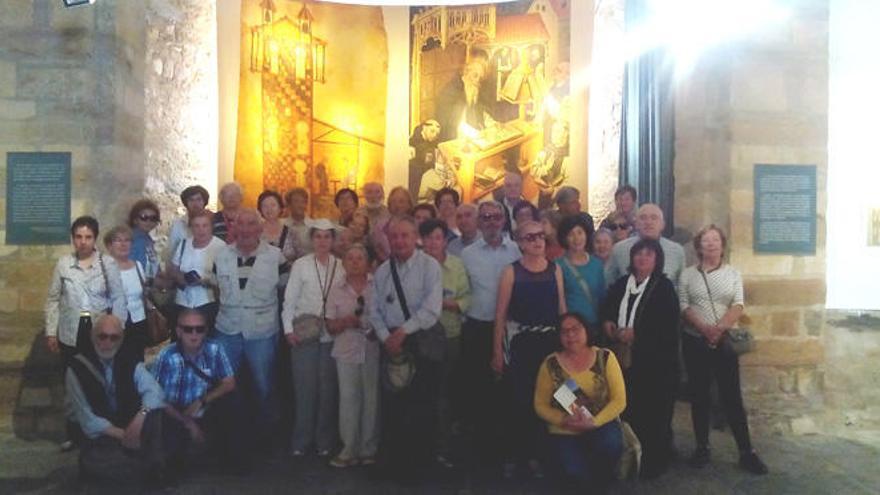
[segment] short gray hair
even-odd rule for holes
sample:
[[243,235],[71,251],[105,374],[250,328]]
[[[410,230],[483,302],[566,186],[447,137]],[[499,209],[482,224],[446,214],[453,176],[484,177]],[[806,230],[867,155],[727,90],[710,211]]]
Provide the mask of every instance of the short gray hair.
[[482,214],[485,207],[492,207],[496,208],[503,213],[505,211],[503,206],[500,202],[493,200],[490,200],[479,203],[478,210],[478,214]]

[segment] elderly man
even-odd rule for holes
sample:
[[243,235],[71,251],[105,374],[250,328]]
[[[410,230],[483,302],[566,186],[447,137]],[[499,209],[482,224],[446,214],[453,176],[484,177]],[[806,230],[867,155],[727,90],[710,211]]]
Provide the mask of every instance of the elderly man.
[[679,277],[685,262],[685,254],[681,245],[665,238],[661,237],[665,224],[663,212],[656,204],[646,203],[638,209],[636,216],[636,223],[637,235],[619,242],[613,248],[605,273],[606,284],[611,284],[626,273],[630,262],[630,249],[639,239],[650,239],[659,240],[663,250],[665,262],[663,270],[667,277],[677,286]]
[[213,231],[214,235],[229,244],[235,243],[236,238],[236,222],[243,198],[243,191],[240,185],[235,182],[230,182],[222,186],[219,192],[219,199],[222,209],[214,214],[213,219]]
[[80,457],[80,470],[83,477],[123,481],[144,475],[154,481],[161,481],[166,474],[166,462],[173,452],[170,441],[182,434],[176,421],[165,421],[162,389],[143,364],[119,352],[123,336],[123,324],[116,316],[106,314],[99,317],[91,328],[90,341],[71,361],[65,377],[69,411],[77,420],[86,439],[82,446]]
[[199,310],[186,308],[178,315],[176,326],[177,341],[162,349],[153,366],[153,374],[165,392],[168,407],[173,408],[195,442],[201,444],[207,440],[216,448],[212,449],[220,458],[224,469],[242,470],[242,432],[238,406],[235,402],[232,394],[235,388],[235,380],[232,367],[221,346],[215,342],[206,338],[208,330],[205,317]]
[[478,228],[478,222],[477,218],[478,214],[477,206],[470,203],[461,203],[456,210],[456,224],[460,232],[460,236],[456,237],[450,241],[447,246],[447,253],[460,257],[463,250],[481,238]]
[[235,243],[226,246],[217,253],[214,265],[214,275],[219,291],[219,309],[216,320],[216,338],[228,357],[233,370],[237,373],[243,359],[247,362],[259,400],[259,423],[265,427],[267,422],[273,420],[269,408],[269,399],[272,388],[272,372],[275,358],[277,337],[280,326],[278,306],[278,292],[280,273],[284,268],[284,257],[279,249],[261,240],[262,226],[258,213],[252,209],[242,209],[237,216],[237,239]]
[[387,396],[384,411],[384,423],[385,441],[382,454],[389,476],[409,478],[428,465],[433,448],[437,424],[436,415],[445,349],[445,336],[442,326],[436,325],[442,309],[443,301],[442,270],[437,260],[416,248],[417,231],[414,220],[408,217],[392,218],[389,228],[391,255],[375,272],[373,280],[373,297],[370,303],[370,320],[388,355],[393,358],[405,352],[413,357],[416,369],[415,377],[406,389]]
[[509,170],[505,173],[503,186],[495,196],[498,201],[503,205],[507,219],[506,230],[512,232],[516,227],[513,211],[516,204],[525,199],[522,194],[523,188],[523,180],[522,175],[518,172]]
[[462,392],[462,416],[473,435],[474,446],[490,447],[492,424],[498,420],[493,415],[497,408],[493,407],[492,395],[494,378],[490,365],[493,353],[493,333],[498,287],[503,269],[522,257],[516,243],[503,233],[505,218],[502,204],[494,201],[480,203],[478,221],[482,238],[463,250],[462,259],[471,285],[471,304],[466,313],[466,319],[462,328],[461,370],[467,384]]
[[384,204],[385,194],[382,184],[375,182],[364,183],[363,192],[366,204],[363,208],[366,212],[369,220],[370,230],[370,236],[378,258],[381,260],[387,259],[390,249],[388,245],[388,239],[383,231],[391,216],[389,210]]

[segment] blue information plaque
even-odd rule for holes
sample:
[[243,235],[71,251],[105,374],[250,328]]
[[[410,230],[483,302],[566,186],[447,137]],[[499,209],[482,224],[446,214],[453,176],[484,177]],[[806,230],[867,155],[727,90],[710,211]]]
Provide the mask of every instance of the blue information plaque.
[[754,168],[754,249],[755,253],[806,255],[814,255],[816,251],[817,227],[817,182],[815,165],[772,165],[756,164]]
[[9,152],[7,156],[7,178],[6,243],[10,245],[33,245],[66,244],[70,242],[69,230],[71,209],[71,152],[52,153],[46,152]]

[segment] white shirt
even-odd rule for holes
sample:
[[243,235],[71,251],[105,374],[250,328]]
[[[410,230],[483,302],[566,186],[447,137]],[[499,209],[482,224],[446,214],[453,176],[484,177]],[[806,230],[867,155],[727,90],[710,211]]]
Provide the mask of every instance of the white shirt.
[[141,283],[141,275],[139,275],[138,270],[143,274],[143,268],[138,261],[136,265],[126,270],[120,270],[123,290],[130,319],[134,323],[145,320],[145,309],[143,303],[143,287]]
[[[171,262],[179,267],[180,271],[184,274],[194,270],[203,278],[209,274],[212,268],[216,254],[226,245],[223,241],[216,237],[212,237],[209,243],[201,248],[194,248],[192,238],[186,238],[183,242],[182,256],[180,247],[174,251]],[[196,308],[215,301],[214,292],[210,289],[201,285],[193,285],[177,291],[175,301],[178,305],[190,308]]]
[[520,259],[522,255],[518,245],[507,236],[503,236],[501,244],[497,248],[490,246],[483,238],[465,248],[462,252],[461,257],[468,276],[471,288],[471,305],[465,314],[470,318],[487,322],[494,320],[497,301],[497,293],[502,273],[507,266]]
[[[285,335],[293,332],[293,320],[302,315],[311,315],[322,316],[324,304],[323,300],[322,289],[328,293],[332,287],[345,279],[345,271],[340,260],[330,254],[327,265],[317,262],[314,254],[308,254],[296,260],[292,266],[288,283],[285,291],[282,315],[282,321]],[[332,338],[324,329],[320,338],[320,342],[333,342]]]

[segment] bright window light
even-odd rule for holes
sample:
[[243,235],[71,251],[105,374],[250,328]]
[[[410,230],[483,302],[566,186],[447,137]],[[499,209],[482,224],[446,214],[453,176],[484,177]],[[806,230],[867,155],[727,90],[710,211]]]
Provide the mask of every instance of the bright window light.
[[464,5],[485,4],[510,2],[517,0],[320,0],[328,2],[361,5],[388,6],[447,6]]
[[676,63],[676,74],[679,78],[690,70],[703,52],[721,43],[741,39],[762,29],[782,22],[789,18],[791,11],[778,0],[648,0],[649,13],[646,19],[627,33],[627,57],[632,58],[657,47],[664,46],[670,50]]

